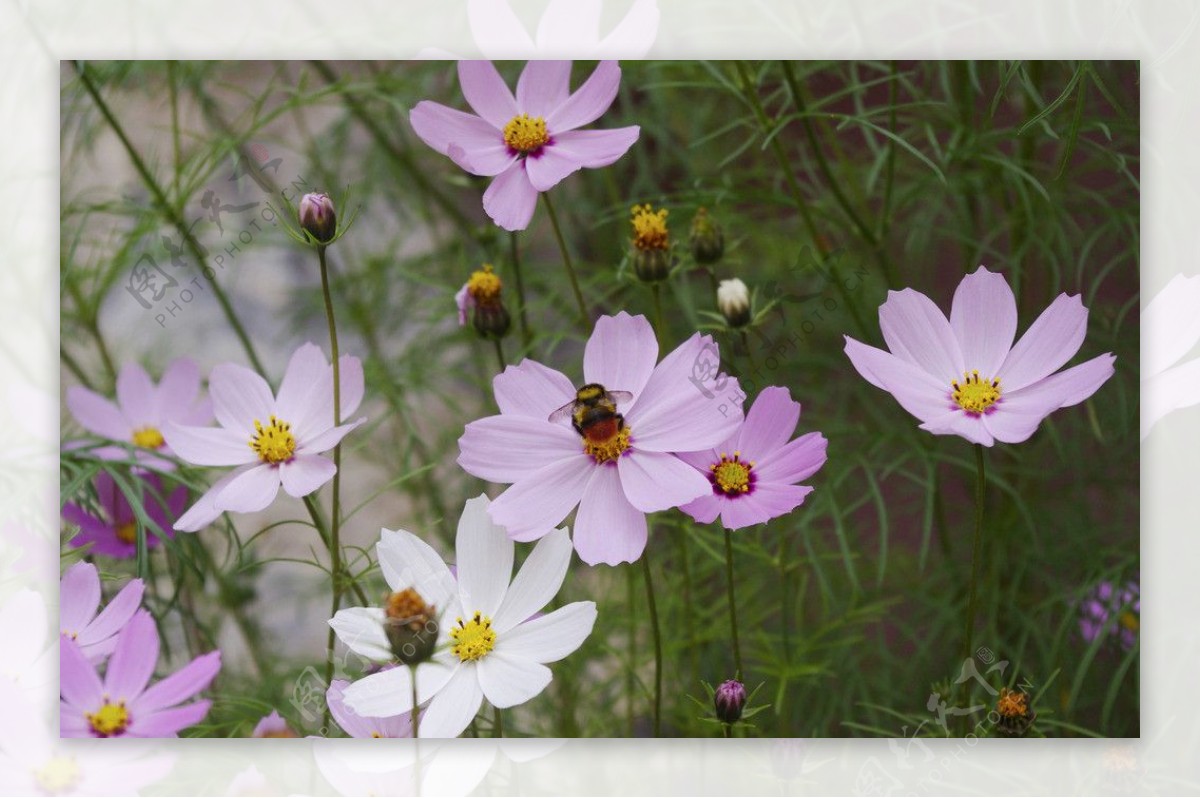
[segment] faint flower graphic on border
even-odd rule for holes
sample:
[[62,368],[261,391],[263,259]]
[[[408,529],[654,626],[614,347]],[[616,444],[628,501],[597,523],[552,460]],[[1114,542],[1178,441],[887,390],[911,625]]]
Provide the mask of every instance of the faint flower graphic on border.
[[456,740],[454,745],[447,745],[448,741],[386,741],[364,744],[358,741],[328,740],[314,740],[312,750],[317,767],[324,778],[337,793],[344,795],[431,795],[464,796],[473,792],[492,768],[499,742],[480,740]]
[[1179,273],[1148,304],[1142,314],[1141,363],[1142,400],[1141,409],[1141,439],[1146,439],[1155,424],[1172,411],[1200,403],[1200,357],[1176,365],[1200,340],[1200,276],[1185,277]]

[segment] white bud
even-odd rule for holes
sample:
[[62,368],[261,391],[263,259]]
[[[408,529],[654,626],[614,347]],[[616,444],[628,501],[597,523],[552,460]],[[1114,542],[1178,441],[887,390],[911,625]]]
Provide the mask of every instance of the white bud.
[[742,327],[750,321],[750,300],[748,288],[740,279],[735,278],[721,281],[717,291],[717,304],[721,313],[731,327]]

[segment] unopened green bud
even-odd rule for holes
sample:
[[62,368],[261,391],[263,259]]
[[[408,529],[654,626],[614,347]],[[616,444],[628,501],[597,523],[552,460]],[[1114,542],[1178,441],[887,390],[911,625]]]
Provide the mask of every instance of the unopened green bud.
[[720,226],[709,214],[706,208],[700,207],[691,222],[689,240],[691,254],[696,262],[703,265],[709,265],[717,262],[722,258],[724,251],[724,239],[723,232]]
[[633,263],[636,276],[644,282],[657,282],[667,278],[672,264],[669,233],[666,220],[669,213],[667,209],[654,210],[650,204],[633,206],[631,221],[634,230],[633,247]]
[[425,603],[423,599],[412,587],[389,595],[386,601],[384,627],[392,652],[401,663],[414,665],[431,658],[437,645],[438,627],[435,608]]

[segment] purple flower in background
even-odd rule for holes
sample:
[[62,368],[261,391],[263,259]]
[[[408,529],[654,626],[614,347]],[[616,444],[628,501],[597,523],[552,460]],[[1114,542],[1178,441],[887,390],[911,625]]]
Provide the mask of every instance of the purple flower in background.
[[920,428],[938,435],[958,435],[973,443],[992,446],[994,442],[1019,443],[1028,439],[1051,412],[1086,401],[1114,372],[1114,355],[1104,354],[1061,372],[1054,373],[1076,354],[1084,341],[1088,314],[1079,296],[1059,295],[1014,345],[1018,313],[1014,296],[1004,277],[982,267],[962,280],[955,293],[949,320],[928,297],[911,289],[890,292],[879,312],[881,330],[890,352],[868,346],[847,336],[845,351],[858,372],[873,385],[891,393],[904,409],[922,421]]
[[1105,581],[1098,584],[1080,603],[1080,632],[1086,642],[1091,643],[1100,635],[1111,635],[1126,650],[1131,649],[1137,640],[1140,626],[1140,585],[1132,580],[1119,590],[1111,582]]
[[273,710],[269,715],[263,717],[258,723],[252,733],[252,738],[297,738],[296,734],[278,712]]
[[[347,680],[334,680],[326,694],[326,700],[331,714],[340,727],[352,738],[411,738],[411,711],[390,717],[366,717],[358,715],[346,705],[343,698],[344,690],[351,684]],[[424,714],[421,710],[418,720]]]
[[211,705],[209,699],[181,704],[207,687],[221,667],[220,650],[202,655],[172,675],[148,687],[158,658],[159,640],[153,619],[145,610],[137,612],[120,633],[102,679],[76,643],[68,637],[61,638],[60,661],[60,734],[64,737],[177,737],[179,731],[200,722],[206,715]]
[[[118,376],[116,388],[116,403],[82,386],[74,386],[67,391],[66,403],[73,416],[86,430],[100,437],[133,444],[141,449],[135,454],[140,463],[159,470],[173,470],[174,464],[163,455],[175,454],[162,436],[164,425],[173,422],[189,425],[205,425],[213,418],[211,401],[200,398],[200,376],[196,364],[188,358],[173,360],[156,386],[145,370],[136,362],[125,363]],[[117,446],[95,448],[95,455],[103,459],[125,459],[130,455],[127,449]]]
[[801,405],[791,399],[787,388],[769,387],[761,392],[748,412],[742,425],[725,441],[714,449],[677,455],[706,476],[712,484],[712,492],[679,508],[700,523],[711,523],[719,514],[726,529],[737,529],[761,523],[790,512],[801,504],[813,488],[794,484],[815,473],[825,462],[827,441],[820,433],[813,432],[789,441],[799,420]]
[[117,644],[117,636],[138,610],[145,586],[141,579],[131,579],[97,616],[101,599],[101,586],[98,571],[91,563],[81,562],[70,567],[60,581],[60,634],[75,643],[86,658],[93,663],[99,663],[111,653]]
[[[61,514],[65,520],[80,527],[82,532],[70,540],[70,545],[77,548],[93,543],[90,553],[120,558],[131,558],[137,555],[137,522],[134,510],[109,473],[100,471],[93,482],[102,514],[96,516],[75,503],[65,503]],[[180,485],[168,495],[164,493],[161,481],[157,475],[147,474],[133,478],[142,482],[143,507],[146,513],[158,526],[159,530],[147,529],[146,544],[148,548],[158,546],[160,534],[172,536],[172,523],[182,513],[187,501],[187,487]]]
[[459,61],[458,72],[463,95],[476,114],[469,114],[429,101],[419,102],[409,114],[415,132],[424,142],[471,174],[495,178],[483,196],[483,208],[496,224],[509,231],[526,229],[532,217],[538,196],[580,168],[599,168],[617,161],[636,141],[641,129],[637,126],[605,130],[576,130],[597,120],[615,100],[622,72],[615,61],[603,61],[575,93],[570,92],[571,61],[529,61],[519,78],[515,97],[490,61]]

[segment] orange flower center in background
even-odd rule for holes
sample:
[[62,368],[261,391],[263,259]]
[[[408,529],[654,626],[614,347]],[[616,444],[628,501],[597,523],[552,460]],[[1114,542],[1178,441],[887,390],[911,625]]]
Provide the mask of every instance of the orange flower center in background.
[[151,426],[147,426],[134,431],[132,435],[132,441],[135,446],[150,449],[157,449],[164,445],[164,438],[160,431],[156,428]]
[[981,414],[998,401],[1001,395],[999,379],[984,379],[980,377],[979,372],[975,370],[964,374],[964,380],[951,382],[953,400],[966,412],[976,415]]
[[669,234],[666,220],[669,212],[666,208],[654,211],[651,204],[633,205],[631,221],[634,231],[633,245],[640,250],[660,249],[665,251],[669,246]]
[[503,132],[505,143],[512,149],[519,153],[526,154],[537,151],[549,141],[549,137],[544,119],[540,117],[531,117],[523,113],[514,117],[505,125]]
[[493,305],[499,301],[502,289],[502,283],[498,275],[493,272],[492,264],[483,264],[482,268],[472,273],[467,283],[467,292],[475,301],[478,305],[485,306]]
[[265,427],[259,420],[254,420],[255,436],[248,444],[259,457],[262,463],[277,464],[290,460],[295,452],[296,442],[294,435],[290,432],[290,424],[279,420],[274,415],[270,415],[268,423]]

